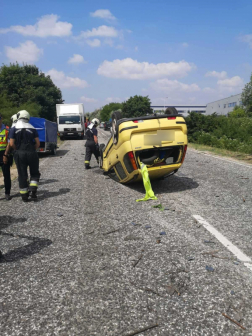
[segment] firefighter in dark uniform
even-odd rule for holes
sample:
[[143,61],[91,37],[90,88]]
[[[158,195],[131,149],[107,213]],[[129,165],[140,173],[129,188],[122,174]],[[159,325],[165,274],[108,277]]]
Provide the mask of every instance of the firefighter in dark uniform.
[[[29,196],[29,192],[31,192],[31,199],[36,201],[37,197],[37,192],[38,184],[40,176],[39,169],[39,159],[36,150],[40,145],[40,143],[37,131],[29,122],[30,118],[30,114],[25,110],[21,110],[17,115],[18,120],[14,127],[10,128],[10,146],[15,150],[14,155],[15,162],[17,167],[20,191],[21,196],[23,201],[27,203]],[[30,184],[28,178],[28,174],[27,170],[28,166],[30,170]]]
[[6,126],[2,123],[2,116],[0,113],[0,166],[2,170],[4,178],[5,193],[5,197],[6,201],[11,199],[10,193],[11,189],[11,181],[10,168],[13,162],[13,157],[8,155],[8,148],[9,150],[8,141],[9,131]]
[[94,118],[88,126],[85,135],[86,133],[86,138],[87,140],[85,145],[86,149],[85,162],[85,169],[90,169],[90,162],[92,154],[94,154],[98,164],[99,164],[99,153],[98,136],[97,127],[99,124],[99,120],[96,118]]

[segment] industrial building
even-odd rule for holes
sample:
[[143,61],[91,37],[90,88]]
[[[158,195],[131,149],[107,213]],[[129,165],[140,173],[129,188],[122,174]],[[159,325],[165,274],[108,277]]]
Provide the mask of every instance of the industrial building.
[[214,113],[216,113],[219,115],[226,115],[230,112],[232,112],[235,106],[240,106],[242,105],[241,100],[241,93],[239,94],[233,95],[227,98],[224,98],[207,104],[206,107],[206,115],[210,115]]
[[163,114],[166,109],[166,108],[171,107],[175,107],[177,110],[179,114],[183,115],[183,117],[184,117],[188,116],[189,112],[203,113],[204,115],[206,112],[206,106],[200,106],[196,105],[198,106],[151,106],[151,107],[155,113],[159,114]]

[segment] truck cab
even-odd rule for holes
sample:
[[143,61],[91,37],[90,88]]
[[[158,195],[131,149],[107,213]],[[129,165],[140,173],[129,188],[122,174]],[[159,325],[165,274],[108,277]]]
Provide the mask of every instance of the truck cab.
[[73,137],[83,139],[84,137],[85,130],[84,123],[84,108],[83,104],[57,104],[56,107],[57,115],[58,133],[60,137],[62,140],[68,137]]

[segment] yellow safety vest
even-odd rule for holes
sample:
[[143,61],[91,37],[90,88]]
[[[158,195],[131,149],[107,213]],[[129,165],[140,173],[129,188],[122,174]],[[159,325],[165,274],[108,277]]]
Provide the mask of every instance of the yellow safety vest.
[[5,150],[7,146],[8,142],[8,131],[6,128],[4,129],[0,132],[0,151]]
[[145,201],[149,200],[149,199],[153,200],[157,200],[157,198],[154,193],[151,186],[151,182],[150,182],[148,170],[145,164],[141,163],[141,170],[143,181],[144,186],[146,193],[145,197],[141,199],[136,200],[136,202]]

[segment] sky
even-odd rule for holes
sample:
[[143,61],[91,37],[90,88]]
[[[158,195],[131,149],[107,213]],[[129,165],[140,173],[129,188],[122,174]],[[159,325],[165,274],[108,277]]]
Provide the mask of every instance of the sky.
[[248,81],[252,72],[252,0],[220,0],[203,1],[199,0],[154,0],[108,0],[104,1],[64,0],[0,0],[0,64],[7,64],[13,62],[35,64],[43,72],[50,76],[55,84],[61,89],[65,103],[84,103],[85,112],[90,112],[111,102],[122,102],[135,95],[149,96],[153,105],[202,105],[240,92]]

